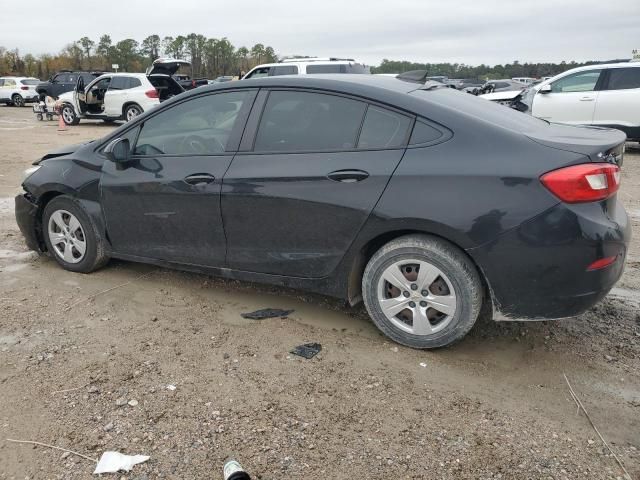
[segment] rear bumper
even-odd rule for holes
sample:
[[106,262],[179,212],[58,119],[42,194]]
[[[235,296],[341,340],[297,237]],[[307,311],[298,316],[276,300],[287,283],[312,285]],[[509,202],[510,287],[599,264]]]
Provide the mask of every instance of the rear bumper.
[[25,239],[26,244],[31,250],[42,251],[42,247],[40,243],[38,234],[40,227],[37,220],[37,216],[39,207],[26,196],[22,194],[15,197],[15,215],[19,228]]
[[[495,317],[499,320],[539,320],[572,317],[582,313],[602,299],[615,284],[623,273],[631,229],[627,215],[621,204],[615,198],[601,203],[573,205],[560,204],[503,235],[494,241],[468,251],[481,268],[487,280],[493,299]],[[596,260],[613,256],[617,258],[611,265],[598,270],[588,271],[588,267]]]

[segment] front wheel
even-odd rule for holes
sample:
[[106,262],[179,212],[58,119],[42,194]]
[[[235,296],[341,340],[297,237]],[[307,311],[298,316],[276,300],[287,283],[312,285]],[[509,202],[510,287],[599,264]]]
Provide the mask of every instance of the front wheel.
[[12,102],[14,106],[18,107],[22,107],[25,105],[25,101],[23,97],[22,96],[18,94],[14,94],[12,97]]
[[143,113],[142,108],[137,105],[133,104],[126,107],[124,111],[124,119],[128,122],[134,119],[142,113]]
[[99,268],[109,260],[105,250],[105,242],[99,230],[86,212],[71,196],[58,196],[49,202],[44,209],[42,220],[43,235],[47,249],[58,263],[66,270],[83,273],[88,273]]
[[63,120],[66,125],[79,125],[80,119],[77,115],[72,105],[68,104],[64,104],[61,108],[61,113]]
[[473,326],[480,312],[483,298],[482,284],[475,266],[463,252],[442,239],[424,235],[411,235],[396,239],[383,246],[371,259],[365,269],[362,284],[363,297],[366,308],[377,327],[392,340],[410,347],[424,349],[447,346],[463,338]]

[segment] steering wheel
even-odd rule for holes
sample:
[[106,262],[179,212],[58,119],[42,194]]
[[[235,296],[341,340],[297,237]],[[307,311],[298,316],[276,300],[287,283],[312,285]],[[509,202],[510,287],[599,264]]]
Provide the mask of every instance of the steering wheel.
[[216,153],[220,153],[224,152],[224,147],[220,141],[216,138],[212,138],[213,145],[211,145],[203,138],[197,135],[188,135],[180,143],[179,150],[183,153],[189,153],[203,155],[212,153],[212,149]]

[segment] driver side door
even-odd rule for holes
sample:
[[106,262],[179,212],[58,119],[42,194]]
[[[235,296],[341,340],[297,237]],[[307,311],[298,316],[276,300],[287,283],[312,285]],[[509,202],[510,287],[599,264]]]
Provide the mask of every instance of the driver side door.
[[237,150],[246,119],[256,94],[255,90],[243,89],[193,97],[164,109],[136,124],[123,135],[130,139],[132,150],[131,160],[122,166],[105,160],[100,184],[101,203],[114,253],[124,257],[140,257],[178,263],[208,266],[223,266],[225,258],[226,246],[220,207],[220,194],[223,176]]

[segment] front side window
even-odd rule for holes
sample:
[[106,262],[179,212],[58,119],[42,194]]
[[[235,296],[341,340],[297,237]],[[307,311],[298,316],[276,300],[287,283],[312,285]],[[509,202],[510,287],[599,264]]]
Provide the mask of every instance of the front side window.
[[600,76],[602,70],[588,70],[590,71],[579,72],[560,79],[551,84],[551,91],[555,93],[578,92],[586,92],[594,90]]
[[635,89],[640,88],[640,67],[633,67],[631,68],[620,68],[610,69],[609,72],[608,90],[612,90]]
[[370,105],[367,110],[358,143],[358,148],[365,149],[375,149],[394,148],[405,144],[409,127],[411,123],[411,119],[403,115],[375,106]]
[[258,78],[265,77],[269,75],[270,67],[260,67],[262,68],[257,68],[250,73],[246,78]]
[[212,155],[224,153],[229,138],[237,120],[239,112],[249,95],[248,91],[239,91],[200,96],[178,104],[152,117],[144,122],[134,150],[135,155]]
[[355,147],[356,138],[361,125],[366,107],[365,103],[334,95],[306,92],[286,91],[272,91],[269,96],[262,115],[255,142],[254,151],[277,151],[281,152],[306,151],[348,150]]
[[285,65],[281,66],[277,66],[272,68],[271,75],[273,76],[288,75],[297,75],[298,73],[298,67],[294,65]]

